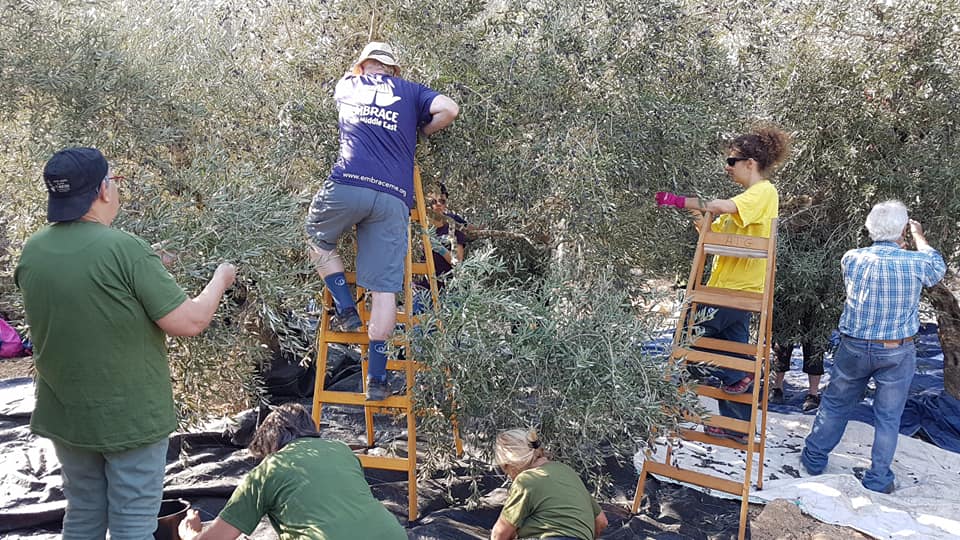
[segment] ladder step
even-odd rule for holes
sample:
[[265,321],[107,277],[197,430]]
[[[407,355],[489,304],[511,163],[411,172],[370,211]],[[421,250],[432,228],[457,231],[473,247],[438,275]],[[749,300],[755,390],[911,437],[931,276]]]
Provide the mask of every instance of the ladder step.
[[705,385],[697,385],[692,388],[698,395],[708,397],[741,403],[749,404],[753,404],[752,393],[748,392],[743,394],[729,394],[718,388]]
[[763,307],[763,294],[761,293],[703,286],[696,288],[690,292],[688,301],[694,303],[720,307],[725,307],[759,313]]
[[408,396],[404,395],[391,396],[381,401],[366,401],[365,394],[358,392],[347,392],[323,390],[319,392],[315,399],[325,404],[351,405],[384,408],[409,409],[411,401]]
[[417,275],[429,275],[428,266],[426,262],[414,262],[411,264],[412,274]]
[[698,337],[693,344],[693,345],[699,348],[715,351],[720,351],[738,354],[754,356],[757,354],[757,344],[753,343],[744,343],[713,338],[703,337]]
[[708,364],[713,367],[729,368],[750,373],[754,373],[757,365],[753,360],[730,356],[713,352],[701,351],[683,347],[675,347],[671,356],[676,359],[685,358],[685,363],[690,364]]
[[410,467],[409,460],[405,458],[382,456],[378,456],[363,454],[357,454],[362,466],[363,467],[383,470],[404,471],[408,471]]
[[351,344],[369,344],[369,339],[366,332],[350,332],[328,331],[324,333],[323,340],[328,343]]
[[[747,451],[747,445],[739,443],[733,440],[725,438],[711,436],[704,432],[684,428],[679,430],[679,434],[684,440],[701,442],[708,444],[717,445],[740,450]],[[760,442],[759,439],[755,439],[754,451],[758,451]]]
[[682,416],[686,421],[699,424],[710,426],[723,428],[738,432],[747,434],[752,432],[749,421],[741,420],[723,416],[719,414],[707,417],[701,417],[689,412],[685,412]]
[[[398,371],[405,371],[407,365],[411,362],[406,360],[388,360],[386,366],[387,370]],[[425,370],[425,366],[421,363],[414,361],[413,366],[414,371],[418,371]]]
[[738,258],[768,258],[769,239],[764,238],[707,231],[704,235],[703,240],[704,251],[708,254],[737,257]]
[[691,484],[702,486],[724,492],[732,495],[743,496],[745,487],[743,482],[736,482],[715,476],[678,468],[650,460],[646,460],[643,466],[648,473],[656,474]]

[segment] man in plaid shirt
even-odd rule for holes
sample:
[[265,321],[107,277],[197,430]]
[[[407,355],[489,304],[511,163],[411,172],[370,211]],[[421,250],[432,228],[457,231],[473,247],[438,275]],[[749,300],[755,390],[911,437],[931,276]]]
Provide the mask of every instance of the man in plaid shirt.
[[[851,413],[859,401],[871,376],[877,382],[874,401],[875,429],[871,468],[863,475],[862,483],[867,489],[890,494],[895,488],[895,476],[890,468],[897,445],[900,421],[916,364],[914,337],[919,327],[918,305],[922,288],[932,286],[943,278],[946,266],[940,254],[927,243],[920,223],[908,219],[907,208],[900,201],[887,201],[873,207],[865,223],[874,243],[869,247],[851,250],[843,256],[841,264],[846,290],[846,299],[839,326],[841,341],[835,354],[830,383],[824,392],[820,408],[802,453],[801,460],[807,472],[813,475],[821,474],[826,467],[829,454],[841,439]],[[907,250],[904,238],[909,226],[917,251]]]

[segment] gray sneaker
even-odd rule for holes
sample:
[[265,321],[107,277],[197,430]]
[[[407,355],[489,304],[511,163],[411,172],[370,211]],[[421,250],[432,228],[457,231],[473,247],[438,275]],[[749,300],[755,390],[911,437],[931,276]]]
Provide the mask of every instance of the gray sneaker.
[[368,376],[366,387],[366,401],[382,401],[391,395],[389,387],[386,381],[381,381],[378,379]]
[[772,388],[769,398],[769,402],[775,404],[783,404],[785,401],[783,390],[779,388]]
[[332,318],[332,326],[342,332],[351,332],[359,330],[362,326],[362,322],[356,309],[356,308],[351,307],[345,309],[341,312],[335,314]]

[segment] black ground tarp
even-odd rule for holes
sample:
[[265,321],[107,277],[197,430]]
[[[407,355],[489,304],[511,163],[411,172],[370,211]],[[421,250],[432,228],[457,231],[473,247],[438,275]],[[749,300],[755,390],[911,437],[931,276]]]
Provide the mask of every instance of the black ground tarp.
[[[48,441],[30,435],[28,425],[33,389],[30,379],[0,380],[0,533],[9,538],[57,538],[65,504],[60,484],[59,466]],[[621,540],[639,538],[671,539],[675,538],[714,539],[735,538],[739,519],[739,502],[719,499],[684,487],[648,480],[646,499],[639,515],[631,516],[628,509],[636,484],[636,473],[632,466],[609,462],[605,470],[614,481],[614,490],[609,495],[614,504],[603,504],[611,525],[602,538]],[[407,522],[407,474],[388,471],[366,470],[366,475],[375,496],[389,509],[408,530],[410,539],[460,540],[487,538],[506,493],[503,477],[490,472],[476,479],[484,495],[478,506],[468,508],[465,504],[473,479],[466,467],[431,479],[421,479],[418,484],[420,518],[414,522]],[[235,424],[221,429],[171,435],[164,493],[164,498],[184,498],[200,511],[205,522],[215,517],[243,475],[256,464],[244,449],[263,410],[251,410],[237,416]],[[360,408],[328,406],[324,409],[322,436],[340,440],[357,448],[363,447],[363,414]],[[328,381],[334,389],[359,391],[359,370],[352,355],[337,355],[338,373]],[[394,423],[389,417],[377,415],[378,446],[390,446],[394,442],[400,453],[406,447],[404,422]],[[276,538],[265,521],[252,538]],[[278,378],[281,384],[294,389],[293,394],[302,393],[303,385]],[[298,398],[309,407],[310,398]],[[294,373],[293,378],[311,376]]]

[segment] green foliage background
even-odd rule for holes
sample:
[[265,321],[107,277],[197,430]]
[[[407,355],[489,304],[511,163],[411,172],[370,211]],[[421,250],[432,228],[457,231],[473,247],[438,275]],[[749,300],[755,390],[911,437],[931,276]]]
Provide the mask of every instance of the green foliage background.
[[[197,292],[221,259],[239,263],[241,283],[224,303],[214,327],[200,339],[177,340],[171,352],[185,420],[244,406],[256,393],[256,367],[278,349],[311,358],[310,337],[292,324],[321,286],[304,258],[302,223],[310,198],[330,168],[337,142],[332,87],[372,33],[396,45],[407,77],[454,97],[462,109],[453,128],[421,143],[417,154],[428,183],[443,181],[451,188],[451,206],[483,228],[520,232],[538,244],[525,261],[506,265],[531,290],[550,291],[558,275],[579,301],[596,307],[612,300],[610,287],[627,295],[613,303],[621,319],[638,322],[625,334],[610,332],[618,340],[644,340],[658,321],[641,307],[656,301],[642,293],[649,280],[685,277],[695,239],[685,215],[655,209],[651,197],[658,190],[729,198],[737,191],[722,172],[723,142],[758,120],[774,121],[795,134],[793,156],[775,177],[783,201],[776,321],[779,339],[822,339],[837,320],[842,297],[838,263],[842,251],[866,243],[860,227],[871,203],[901,197],[927,228],[929,240],[953,261],[960,243],[957,122],[960,115],[960,5],[957,0],[869,1],[854,5],[839,0],[669,1],[357,0],[262,2],[248,0],[119,2],[87,0],[0,1],[0,221],[3,225],[0,309],[15,316],[19,299],[9,279],[22,241],[43,224],[45,197],[40,180],[41,165],[53,151],[70,144],[97,145],[126,180],[120,226],[180,254],[173,272],[186,289]],[[646,394],[632,384],[616,389],[643,409],[664,399],[666,388]],[[508,399],[499,385],[462,385],[470,400]],[[641,441],[670,419],[659,418],[620,436]],[[570,448],[583,433],[557,426],[547,436]],[[586,372],[573,371],[540,382],[558,388]],[[611,311],[590,308],[585,317],[610,325]],[[488,239],[476,245],[495,244],[510,262],[514,245]],[[508,277],[482,279],[493,298]],[[487,428],[522,422],[523,417],[482,420]],[[525,296],[534,305],[552,296]],[[640,363],[636,369],[657,371],[657,365]],[[617,432],[589,433],[598,441]],[[539,421],[532,406],[526,421]],[[572,338],[558,331],[549,340]]]

